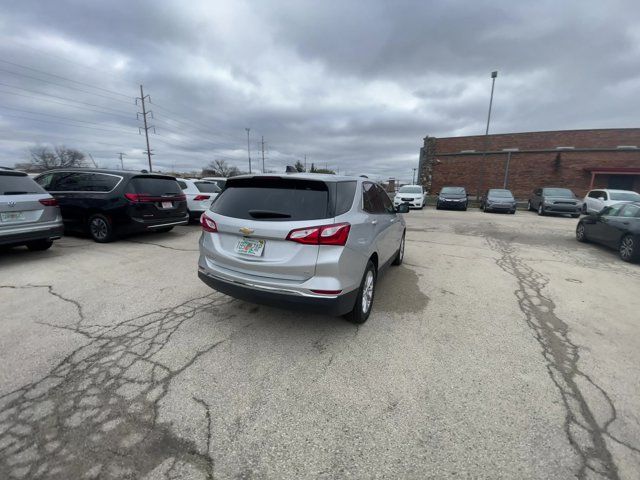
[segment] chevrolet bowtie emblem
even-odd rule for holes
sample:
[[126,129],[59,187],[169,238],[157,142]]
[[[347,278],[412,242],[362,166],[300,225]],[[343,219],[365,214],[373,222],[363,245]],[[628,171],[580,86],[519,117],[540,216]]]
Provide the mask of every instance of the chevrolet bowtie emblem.
[[253,233],[255,231],[252,229],[247,227],[243,227],[239,229],[240,232],[246,235],[249,235]]

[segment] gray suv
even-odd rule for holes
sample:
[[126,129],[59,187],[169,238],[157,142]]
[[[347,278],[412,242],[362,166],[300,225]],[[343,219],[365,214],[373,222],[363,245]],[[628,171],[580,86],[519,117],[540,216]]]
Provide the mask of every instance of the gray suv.
[[46,250],[51,246],[54,240],[60,238],[63,232],[63,224],[57,201],[25,173],[3,168],[0,168],[0,247],[9,247],[25,245],[31,250]]
[[399,213],[409,212],[406,204],[395,208],[386,192],[377,184],[365,178],[312,174],[293,174],[278,176],[260,175],[235,177],[228,179],[224,190],[201,217],[203,231],[200,241],[199,276],[206,284],[221,292],[246,301],[282,307],[294,307],[335,315],[345,315],[355,323],[365,323],[371,311],[378,273],[389,264],[399,265],[403,261],[405,237],[405,221]]

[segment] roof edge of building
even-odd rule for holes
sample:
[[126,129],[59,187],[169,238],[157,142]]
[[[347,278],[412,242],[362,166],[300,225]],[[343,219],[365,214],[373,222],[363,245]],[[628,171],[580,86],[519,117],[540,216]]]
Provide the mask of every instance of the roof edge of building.
[[[584,132],[620,131],[636,131],[640,132],[640,127],[624,127],[620,128],[596,128],[574,129],[551,130],[533,131],[514,132],[496,133],[490,133],[488,137],[495,137],[513,135],[541,134],[550,133]],[[445,140],[445,139],[466,138],[484,138],[485,134],[480,134],[476,135],[461,135],[445,137],[429,136],[427,137]]]

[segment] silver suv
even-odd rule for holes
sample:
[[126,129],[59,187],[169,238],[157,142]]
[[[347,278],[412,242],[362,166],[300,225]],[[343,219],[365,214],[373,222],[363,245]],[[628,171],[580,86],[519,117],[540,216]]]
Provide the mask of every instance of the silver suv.
[[363,323],[370,316],[378,273],[389,264],[399,265],[403,261],[405,237],[405,221],[399,213],[409,212],[405,204],[395,208],[385,191],[377,184],[364,178],[311,174],[293,174],[278,176],[261,175],[233,177],[227,180],[226,187],[200,219],[203,230],[200,241],[199,276],[206,284],[221,292],[246,301],[282,307],[299,307],[333,315],[347,315],[352,322]]
[[63,224],[57,201],[25,173],[8,169],[0,168],[0,246],[7,247],[25,245],[31,250],[46,250],[51,246],[54,240],[60,238],[63,232]]

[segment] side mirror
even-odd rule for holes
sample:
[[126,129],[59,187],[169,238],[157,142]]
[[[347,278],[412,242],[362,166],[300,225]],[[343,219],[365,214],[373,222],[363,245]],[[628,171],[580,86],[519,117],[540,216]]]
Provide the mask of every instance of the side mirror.
[[604,197],[598,197],[598,200],[604,202],[605,201]]
[[402,213],[402,214],[410,212],[409,211],[409,206],[406,204],[402,204],[395,208],[397,213]]

